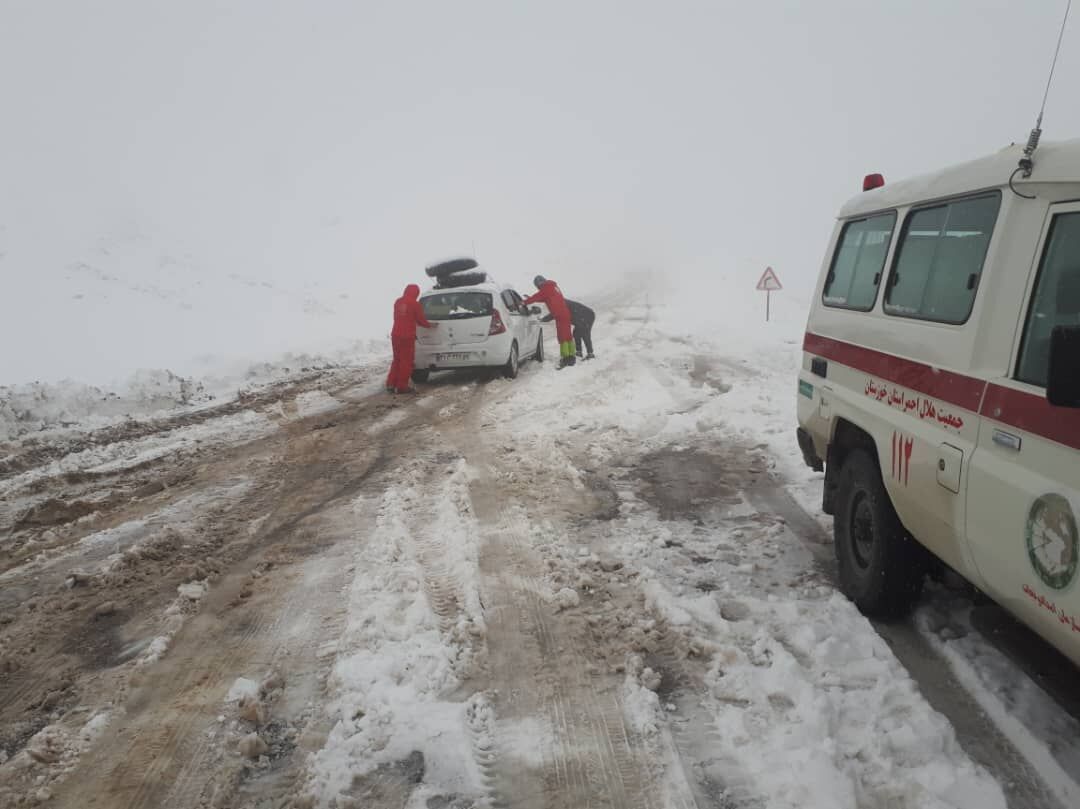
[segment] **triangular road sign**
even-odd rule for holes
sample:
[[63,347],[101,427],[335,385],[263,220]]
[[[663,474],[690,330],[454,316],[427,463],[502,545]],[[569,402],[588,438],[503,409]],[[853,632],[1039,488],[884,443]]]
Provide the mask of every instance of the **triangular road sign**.
[[782,289],[782,284],[774,271],[771,267],[767,267],[757,285],[756,289],[760,291],[774,291]]

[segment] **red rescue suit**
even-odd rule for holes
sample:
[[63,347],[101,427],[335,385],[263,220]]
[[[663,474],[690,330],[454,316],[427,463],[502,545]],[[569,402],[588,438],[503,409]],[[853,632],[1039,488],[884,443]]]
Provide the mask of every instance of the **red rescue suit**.
[[418,325],[429,328],[433,325],[426,319],[422,306],[419,302],[420,287],[411,283],[405,289],[402,296],[394,304],[394,321],[391,337],[393,352],[393,361],[386,382],[386,386],[398,392],[408,391],[414,366],[415,356],[416,330]]
[[546,305],[556,324],[557,339],[560,344],[569,341],[573,341],[572,321],[571,314],[561,291],[553,280],[546,280],[535,294],[525,299],[524,304],[542,303]]

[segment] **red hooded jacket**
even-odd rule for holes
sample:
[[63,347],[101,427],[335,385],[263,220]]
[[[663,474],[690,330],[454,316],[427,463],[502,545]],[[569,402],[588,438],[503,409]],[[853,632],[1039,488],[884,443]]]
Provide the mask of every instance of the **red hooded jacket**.
[[394,302],[394,322],[391,336],[402,338],[415,338],[417,325],[425,327],[431,327],[431,323],[426,319],[422,306],[419,302],[420,287],[414,284],[410,284],[405,289],[402,296]]
[[525,299],[524,304],[529,305],[536,303],[544,303],[557,323],[561,322],[568,325],[571,321],[571,314],[561,291],[553,280],[547,280],[542,285],[537,293]]

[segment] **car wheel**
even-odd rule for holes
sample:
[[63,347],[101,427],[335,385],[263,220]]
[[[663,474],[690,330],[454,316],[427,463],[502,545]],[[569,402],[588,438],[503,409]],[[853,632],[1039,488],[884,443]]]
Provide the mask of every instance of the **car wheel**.
[[518,346],[515,340],[511,347],[509,359],[503,369],[503,375],[509,379],[514,379],[518,376],[519,362]]
[[542,330],[541,330],[538,338],[536,350],[534,356],[534,360],[539,363],[544,362],[544,338]]
[[411,375],[412,381],[419,383],[425,383],[429,380],[430,372],[428,369],[415,369]]
[[920,594],[925,570],[924,553],[919,545],[905,530],[896,513],[883,483],[878,465],[868,452],[862,449],[851,452],[841,469],[834,526],[835,552],[838,560],[840,588],[862,612],[873,617],[896,618],[909,611]]

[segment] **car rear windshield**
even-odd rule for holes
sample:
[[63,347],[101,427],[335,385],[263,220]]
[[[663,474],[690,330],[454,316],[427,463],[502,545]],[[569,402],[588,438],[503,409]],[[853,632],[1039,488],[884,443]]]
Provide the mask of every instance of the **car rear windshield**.
[[491,294],[486,292],[470,291],[449,291],[424,297],[421,301],[426,317],[430,320],[453,320],[473,318],[491,315],[493,302]]

